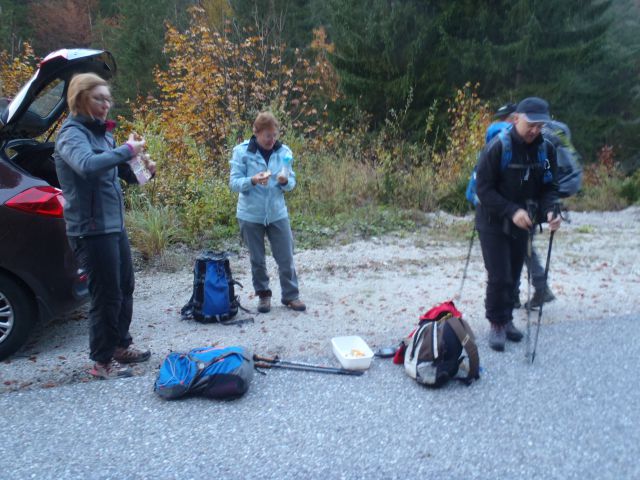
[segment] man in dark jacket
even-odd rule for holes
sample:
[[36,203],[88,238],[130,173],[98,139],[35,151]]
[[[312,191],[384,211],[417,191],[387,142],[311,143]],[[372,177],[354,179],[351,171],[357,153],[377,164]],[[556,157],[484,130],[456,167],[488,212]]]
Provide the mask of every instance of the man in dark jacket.
[[501,132],[482,151],[477,171],[477,194],[481,202],[476,211],[476,227],[479,233],[483,257],[488,276],[485,302],[486,316],[491,325],[489,344],[494,350],[503,351],[507,339],[517,342],[521,340],[523,335],[513,324],[514,290],[520,276],[526,252],[528,237],[535,225],[547,220],[551,231],[557,230],[562,222],[560,216],[554,216],[554,207],[558,200],[556,176],[556,159],[554,146],[542,138],[541,130],[545,122],[550,121],[548,103],[539,97],[530,97],[521,101],[517,107],[512,128]]

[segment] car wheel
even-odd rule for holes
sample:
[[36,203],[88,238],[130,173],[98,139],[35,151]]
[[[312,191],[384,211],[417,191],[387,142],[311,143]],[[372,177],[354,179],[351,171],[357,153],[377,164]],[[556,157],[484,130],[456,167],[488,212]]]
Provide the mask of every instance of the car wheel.
[[0,275],[0,360],[7,357],[16,351],[25,343],[32,328],[35,322],[35,315],[33,303],[23,288],[6,276]]

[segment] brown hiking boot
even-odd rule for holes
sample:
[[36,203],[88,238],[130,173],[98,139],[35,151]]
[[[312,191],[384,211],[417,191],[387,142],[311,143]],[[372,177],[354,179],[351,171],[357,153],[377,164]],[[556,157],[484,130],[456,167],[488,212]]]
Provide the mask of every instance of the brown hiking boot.
[[105,380],[108,379],[124,378],[131,377],[133,374],[131,367],[121,365],[120,363],[115,360],[110,360],[112,361],[104,363],[100,362],[96,362],[93,367],[89,370],[89,374],[96,378]]
[[547,285],[542,289],[536,290],[530,302],[525,302],[525,308],[532,309],[536,309],[540,307],[543,303],[547,303],[552,301],[556,299],[555,295],[551,291]]
[[272,294],[270,290],[262,291],[257,292],[259,297],[259,301],[257,310],[261,313],[266,313],[270,312],[271,308],[271,298]]
[[266,313],[270,312],[271,306],[271,297],[265,296],[259,298],[259,301],[257,309],[259,313]]
[[300,300],[299,299],[295,299],[295,300],[286,301],[282,301],[283,305],[287,306],[286,307],[295,311],[305,311],[306,309],[306,305]]
[[112,358],[116,361],[122,364],[138,363],[143,362],[149,360],[150,356],[150,350],[142,351],[134,348],[130,346],[127,348],[117,347]]

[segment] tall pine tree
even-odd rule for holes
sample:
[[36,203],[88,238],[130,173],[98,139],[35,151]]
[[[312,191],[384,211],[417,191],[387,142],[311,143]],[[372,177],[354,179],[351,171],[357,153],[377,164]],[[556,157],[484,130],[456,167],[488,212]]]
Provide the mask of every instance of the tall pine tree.
[[624,96],[605,88],[601,79],[611,72],[611,62],[620,59],[620,53],[606,46],[607,33],[611,23],[607,13],[611,2],[598,0],[568,0],[559,3],[552,0],[463,0],[452,2],[445,0],[365,0],[354,2],[331,1],[331,37],[337,47],[333,62],[340,73],[343,89],[349,98],[379,121],[384,118],[390,108],[401,109],[411,87],[414,94],[409,126],[418,129],[426,117],[428,109],[434,100],[449,96],[468,81],[480,84],[480,95],[497,103],[507,100],[515,101],[525,96],[536,95],[548,98],[557,117],[571,124],[577,142],[585,153],[593,154],[598,142],[604,141],[604,130],[615,128],[603,109],[614,97],[619,102]]
[[165,21],[170,22],[180,28],[184,28],[188,21],[187,7],[194,4],[197,0],[116,0],[115,5],[109,4],[111,8],[115,7],[117,12],[114,30],[110,35],[105,35],[108,42],[106,46],[114,53],[118,66],[118,73],[115,80],[116,93],[119,100],[133,100],[138,96],[143,96],[154,92],[155,87],[153,73],[155,66],[164,67],[166,63],[163,54],[165,27]]

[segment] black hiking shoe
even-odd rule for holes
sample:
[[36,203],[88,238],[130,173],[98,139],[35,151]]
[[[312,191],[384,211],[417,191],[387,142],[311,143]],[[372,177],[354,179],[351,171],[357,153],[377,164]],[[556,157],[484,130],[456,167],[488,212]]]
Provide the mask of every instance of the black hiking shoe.
[[488,340],[489,345],[493,350],[501,352],[504,351],[506,339],[506,329],[504,325],[500,325],[491,323],[491,328],[489,333]]
[[506,339],[513,342],[518,342],[522,340],[523,336],[522,332],[516,328],[512,320],[505,325],[505,329]]
[[541,290],[536,290],[530,302],[525,302],[525,308],[532,309],[536,309],[540,307],[543,303],[547,303],[552,301],[556,299],[556,298],[551,291],[547,285]]

